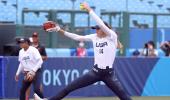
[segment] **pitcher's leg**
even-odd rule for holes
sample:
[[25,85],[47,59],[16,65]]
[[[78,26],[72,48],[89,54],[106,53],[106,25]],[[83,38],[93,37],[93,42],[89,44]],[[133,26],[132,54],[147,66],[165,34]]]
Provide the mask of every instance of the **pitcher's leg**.
[[91,71],[86,74],[78,78],[68,85],[62,90],[57,94],[48,100],[60,100],[70,93],[71,92],[77,89],[90,85],[98,81],[98,77],[96,75],[93,71]]
[[108,77],[103,80],[106,85],[121,99],[119,100],[132,100],[130,97],[125,91],[123,87],[117,78],[113,78],[112,75]]

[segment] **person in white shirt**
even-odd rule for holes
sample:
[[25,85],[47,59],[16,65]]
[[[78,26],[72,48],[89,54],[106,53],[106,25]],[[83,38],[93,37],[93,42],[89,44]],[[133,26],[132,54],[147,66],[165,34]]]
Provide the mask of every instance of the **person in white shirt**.
[[41,76],[41,71],[40,73],[41,66],[43,62],[40,54],[38,50],[34,47],[30,46],[30,42],[28,38],[22,38],[19,40],[19,44],[22,49],[19,52],[19,59],[18,57],[20,64],[19,62],[19,66],[15,76],[15,80],[17,81],[19,80],[19,76],[22,71],[24,74],[24,78],[22,82],[22,86],[20,90],[20,95],[19,100],[25,100],[26,96],[25,97],[26,91],[31,84],[33,84],[34,88],[34,92],[40,96],[42,99],[43,97],[43,95],[41,91],[40,92]]
[[[87,11],[88,11],[91,17],[96,21],[97,25],[91,28],[96,29],[96,34],[93,34],[82,36],[72,33],[63,30],[57,25],[56,27],[47,29],[46,31],[50,32],[54,32],[54,31],[65,35],[66,36],[74,40],[79,41],[92,41],[94,49],[94,65],[92,69],[86,74],[78,78],[68,85],[57,94],[54,96],[48,99],[49,100],[60,100],[62,99],[71,92],[75,90],[80,88],[85,87],[94,83],[98,81],[103,81],[120,99],[121,100],[132,100],[128,94],[124,91],[124,89],[119,81],[116,77],[114,68],[113,67],[113,63],[115,59],[116,54],[117,42],[117,36],[116,34],[107,23],[102,21],[93,11],[88,5],[86,2],[82,3],[82,7]],[[34,93],[35,100],[46,100],[40,98],[35,94]]]
[[151,57],[157,57],[158,56],[158,52],[155,48],[155,43],[152,41],[147,41],[149,42],[145,43],[144,48],[141,53],[142,56]]
[[[46,48],[42,45],[41,44],[39,40],[39,34],[37,32],[33,32],[32,37],[29,38],[30,42],[31,42],[31,46],[32,46],[38,49],[39,52],[43,61],[47,60],[47,55],[45,49]],[[26,100],[29,100],[31,91],[31,86],[27,89],[26,94]],[[42,68],[38,71],[42,73],[39,74],[42,74],[43,70],[43,66],[42,64]],[[41,83],[40,90],[43,91],[43,86]]]

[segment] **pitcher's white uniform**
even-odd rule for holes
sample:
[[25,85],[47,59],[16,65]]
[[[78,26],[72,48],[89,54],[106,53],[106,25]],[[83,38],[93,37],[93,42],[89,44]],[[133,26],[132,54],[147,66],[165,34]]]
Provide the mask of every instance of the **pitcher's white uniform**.
[[97,34],[96,33],[84,36],[82,36],[75,34],[67,32],[65,32],[65,35],[75,40],[79,41],[83,40],[84,41],[91,41],[93,42],[94,54],[94,60],[95,60],[94,64],[98,64],[98,67],[102,69],[107,69],[104,67],[109,66],[109,68],[112,68],[113,63],[115,58],[117,45],[117,35],[113,30],[109,29],[97,15],[92,11],[91,10],[90,14],[96,21],[97,23],[104,32],[107,33],[107,36],[102,38],[97,37]]
[[111,33],[111,36],[109,36],[102,38],[97,37],[96,34],[93,34],[89,35],[85,36],[85,37],[90,39],[93,43],[94,53],[94,60],[95,60],[94,64],[98,64],[98,67],[101,69],[107,69],[104,67],[109,66],[109,68],[113,68],[112,67],[115,57],[116,54],[115,53],[117,45],[117,37],[114,37]]
[[99,17],[92,11],[91,10],[90,15],[95,21],[96,21],[98,25],[106,35],[105,37],[98,37],[97,34],[94,34],[83,36],[78,35],[73,33],[65,32],[64,35],[72,39],[79,41],[91,41],[93,42],[94,54],[94,64],[93,69],[89,71],[89,72],[75,80],[54,96],[48,99],[49,100],[60,100],[62,99],[71,92],[75,90],[92,84],[98,81],[103,81],[120,99],[121,100],[131,100],[131,99],[126,93],[118,80],[115,75],[114,70],[112,67],[115,59],[117,44],[117,36],[115,32],[107,27]]

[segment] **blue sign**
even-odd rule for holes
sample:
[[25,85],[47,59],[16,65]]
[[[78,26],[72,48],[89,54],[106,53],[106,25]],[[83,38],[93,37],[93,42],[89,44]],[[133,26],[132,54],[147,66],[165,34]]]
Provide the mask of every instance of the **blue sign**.
[[[113,66],[115,69],[118,77],[122,84],[130,95],[135,96],[148,95],[146,96],[170,95],[170,89],[166,87],[168,86],[166,85],[161,85],[164,83],[170,84],[170,80],[167,80],[168,76],[170,72],[169,67],[169,58],[116,58],[115,62]],[[66,58],[50,58],[46,61],[44,62],[43,67],[43,76],[42,80],[44,93],[45,97],[53,96],[54,95],[67,85],[77,78],[88,72],[92,68],[93,64],[93,57],[83,58],[70,57]],[[17,70],[19,62],[18,63],[17,57],[1,57],[0,59],[1,73],[0,94],[1,98],[17,98],[19,95],[19,90],[21,86],[22,75],[21,74],[20,78],[19,82],[16,82],[14,79],[15,74]],[[103,82],[98,82],[94,84],[93,85],[82,88],[75,91],[68,95],[71,96],[112,96],[114,95],[106,86]],[[152,80],[156,78],[156,79],[154,83]],[[163,75],[163,78],[158,76]],[[162,70],[162,66],[164,66],[163,68]]]

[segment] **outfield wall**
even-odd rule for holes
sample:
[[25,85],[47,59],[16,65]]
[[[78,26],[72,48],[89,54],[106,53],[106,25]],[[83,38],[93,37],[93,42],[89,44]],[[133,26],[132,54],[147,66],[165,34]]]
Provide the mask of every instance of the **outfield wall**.
[[[129,94],[133,96],[170,96],[170,77],[169,79],[170,71],[170,59],[168,58],[116,58],[115,64],[113,65],[116,70],[118,77]],[[55,94],[61,89],[68,84],[73,80],[80,76],[84,74],[89,70],[90,70],[93,64],[93,59],[92,57],[84,58],[79,58],[75,57],[71,58],[70,57],[66,58],[62,57],[64,58],[50,58],[46,61],[44,62],[43,69],[44,69],[43,73],[43,77],[42,81],[44,86],[44,92],[45,96],[51,96]],[[0,57],[0,97],[3,98],[14,98],[18,97],[19,93],[19,89],[21,86],[21,81],[22,77],[20,77],[20,79],[18,83],[14,80],[15,73],[17,69],[18,65],[17,57]],[[112,96],[113,94],[102,82],[98,82],[94,84],[85,88],[72,92],[69,96],[104,96]]]

